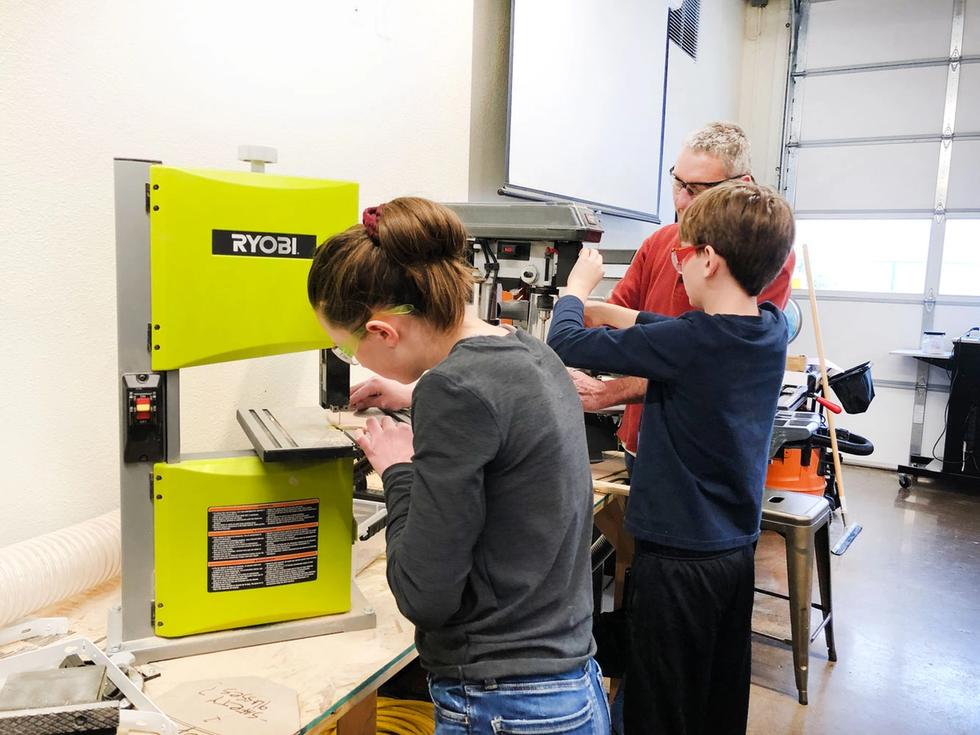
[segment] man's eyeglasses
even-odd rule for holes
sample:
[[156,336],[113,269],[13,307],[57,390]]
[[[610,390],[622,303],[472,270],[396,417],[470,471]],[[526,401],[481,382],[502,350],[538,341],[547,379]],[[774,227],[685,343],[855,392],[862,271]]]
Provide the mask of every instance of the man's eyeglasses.
[[672,248],[671,253],[671,261],[673,266],[678,274],[682,273],[683,264],[687,260],[691,253],[686,253],[682,256],[678,254],[687,250],[693,250],[695,251],[704,246],[692,245],[683,245]]
[[687,182],[674,175],[674,168],[673,166],[668,170],[672,180],[673,189],[678,190],[684,189],[691,197],[695,197],[707,190],[729,181],[740,179],[746,174],[742,174],[716,181],[710,182]]
[[[341,360],[352,365],[358,364],[355,356],[360,342],[367,335],[366,322],[362,326],[351,332],[349,338],[342,343],[333,347],[331,351]],[[386,316],[406,315],[411,313],[415,310],[413,305],[399,305],[372,315],[367,321]]]

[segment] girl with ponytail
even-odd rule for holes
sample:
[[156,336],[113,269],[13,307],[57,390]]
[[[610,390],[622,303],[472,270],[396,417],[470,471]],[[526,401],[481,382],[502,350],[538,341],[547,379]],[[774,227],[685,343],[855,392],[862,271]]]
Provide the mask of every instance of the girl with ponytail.
[[416,625],[416,643],[436,707],[437,734],[509,731],[508,724],[541,732],[608,734],[608,713],[591,636],[592,604],[590,550],[592,515],[591,479],[580,400],[563,364],[547,346],[520,330],[487,324],[465,310],[474,286],[465,228],[452,211],[432,201],[405,197],[365,210],[362,223],[328,240],[317,249],[308,279],[308,298],[340,354],[401,385],[419,381],[411,394],[413,425],[371,418],[355,438],[383,481],[388,512],[386,575],[401,612]]

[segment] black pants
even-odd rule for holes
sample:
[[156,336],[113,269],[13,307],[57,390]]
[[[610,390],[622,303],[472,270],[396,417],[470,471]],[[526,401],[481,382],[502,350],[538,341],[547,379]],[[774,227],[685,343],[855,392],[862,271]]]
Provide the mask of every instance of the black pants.
[[638,542],[630,579],[629,624],[632,646],[626,674],[624,722],[626,735],[687,735],[745,733],[747,722],[751,664],[751,617],[754,595],[754,557],[752,544],[715,554],[703,554]]

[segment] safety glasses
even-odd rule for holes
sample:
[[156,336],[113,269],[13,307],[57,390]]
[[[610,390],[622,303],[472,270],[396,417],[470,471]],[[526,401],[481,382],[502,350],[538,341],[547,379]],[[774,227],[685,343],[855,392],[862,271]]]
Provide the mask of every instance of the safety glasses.
[[684,189],[692,198],[697,196],[707,190],[720,185],[726,182],[740,179],[746,174],[742,174],[717,181],[707,182],[687,182],[674,175],[674,167],[670,167],[669,171],[674,189],[678,191]]
[[332,348],[333,354],[346,363],[353,365],[358,364],[355,356],[360,343],[367,334],[366,324],[371,320],[386,316],[406,315],[414,312],[415,306],[405,304],[386,309],[374,314],[359,328],[351,332],[349,337],[341,343]]
[[[690,244],[692,245],[683,245],[672,248],[671,253],[671,261],[674,268],[678,274],[681,274],[684,262],[701,246]],[[684,252],[689,250],[693,252]]]

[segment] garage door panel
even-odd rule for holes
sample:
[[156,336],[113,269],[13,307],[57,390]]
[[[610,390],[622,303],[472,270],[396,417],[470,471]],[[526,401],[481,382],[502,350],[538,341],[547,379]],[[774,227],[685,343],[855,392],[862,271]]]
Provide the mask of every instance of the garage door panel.
[[805,148],[798,149],[795,205],[798,210],[851,209],[930,209],[934,207],[936,177],[938,168],[939,143],[921,143]]
[[[976,298],[980,296],[980,214],[960,217],[957,213],[948,217],[946,221],[943,236],[942,266],[939,293],[943,295],[963,296]],[[978,315],[971,326],[980,324],[980,315]]]
[[964,20],[963,54],[966,55],[976,55],[980,54],[980,2],[977,0],[967,0],[965,5]]
[[[957,99],[955,130],[960,133],[965,132],[980,133],[980,63],[965,63],[961,67]],[[980,6],[980,0],[976,1]]]
[[936,306],[934,324],[934,330],[946,331],[945,340],[945,349],[952,349],[952,339],[959,337],[971,328],[980,326],[980,306],[974,305],[960,305],[942,304]]
[[810,4],[809,25],[806,41],[806,69],[833,67],[917,59],[946,57],[949,53],[953,0],[836,0]]
[[[911,433],[911,419],[913,411],[914,390],[879,387],[873,402],[866,413],[855,415],[842,415],[836,419],[837,426],[857,433],[871,440],[875,448],[873,453],[866,457],[844,455],[844,462],[868,466],[885,467],[894,470],[898,465],[907,463]],[[847,474],[845,469],[845,488],[851,490],[847,483]]]
[[[802,80],[798,89],[803,94],[802,141],[923,134],[939,134],[941,130],[947,71],[945,67],[925,67],[810,77]],[[917,100],[916,104],[908,104],[911,99]]]
[[798,217],[796,223],[797,266],[794,275],[802,284],[806,282],[802,244],[808,245],[812,264],[814,287],[818,290],[845,292],[871,292],[885,294],[922,294],[925,284],[932,217],[911,219],[851,218],[812,218]]
[[980,208],[980,141],[974,140],[958,140],[953,143],[947,201],[947,208]]
[[[867,361],[872,361],[874,378],[882,379],[914,381],[916,372],[914,360],[890,354],[892,350],[918,347],[920,340],[921,304],[906,304],[833,301],[821,299],[818,304],[822,333],[827,359],[846,369]],[[804,311],[803,328],[799,337],[789,348],[791,354],[817,355],[809,308],[805,300],[800,299]]]

